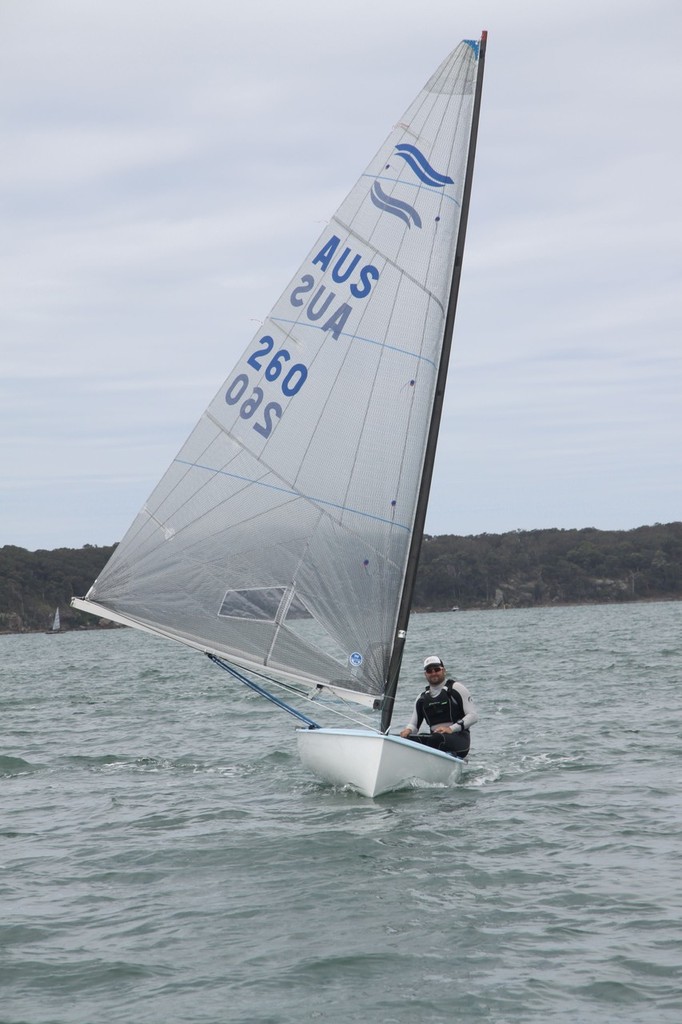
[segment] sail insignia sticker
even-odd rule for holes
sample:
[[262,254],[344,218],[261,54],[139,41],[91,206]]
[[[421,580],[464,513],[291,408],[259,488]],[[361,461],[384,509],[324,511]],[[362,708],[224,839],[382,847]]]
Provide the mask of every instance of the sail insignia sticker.
[[454,184],[453,179],[436,171],[430,164],[418,148],[410,144],[399,144],[395,147],[397,155],[404,159],[420,180],[431,187],[443,187],[448,184]]
[[406,223],[409,229],[413,224],[418,228],[422,227],[421,219],[416,209],[407,203],[396,199],[387,195],[382,189],[378,181],[374,181],[370,195],[372,203],[381,210],[392,214],[398,217]]
[[[402,158],[420,181],[431,188],[443,189],[446,185],[454,184],[454,180],[450,177],[435,170],[423,154],[415,145],[405,143],[395,145],[395,155]],[[416,209],[406,202],[386,194],[381,187],[378,180],[375,180],[370,191],[370,198],[373,204],[383,211],[399,217],[410,229],[413,225],[418,228],[422,228],[422,221]]]
[[349,662],[352,666],[357,668],[361,666],[363,662],[363,657],[361,653],[357,652],[353,652],[349,657]]

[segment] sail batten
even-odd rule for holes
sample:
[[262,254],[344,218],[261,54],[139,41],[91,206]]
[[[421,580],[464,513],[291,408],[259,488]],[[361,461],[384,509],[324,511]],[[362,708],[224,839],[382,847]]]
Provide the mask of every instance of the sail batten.
[[480,51],[463,41],[443,63],[397,123],[329,221],[140,512],[87,596],[99,613],[243,664],[272,667],[288,677],[321,683],[377,698],[384,693],[416,520],[427,438],[438,384],[468,159]]
[[305,494],[295,489],[289,488],[263,480],[243,477],[215,467],[202,465],[197,463],[191,463],[178,459],[177,462],[195,469],[203,470],[212,474],[219,474],[229,476],[239,480],[247,485],[256,487],[261,486],[293,498],[300,499],[316,507],[329,506],[343,512],[351,513],[355,515],[377,519],[399,529],[410,529],[409,525],[398,523],[391,519],[373,515],[365,511],[335,502],[329,501],[321,497]]

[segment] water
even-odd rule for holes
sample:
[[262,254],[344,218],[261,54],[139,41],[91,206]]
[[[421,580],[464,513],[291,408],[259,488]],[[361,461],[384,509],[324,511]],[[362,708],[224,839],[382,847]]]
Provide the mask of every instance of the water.
[[0,706],[2,713],[0,863],[1,1024],[220,1024],[471,1022],[502,1024],[662,1024],[682,1020],[681,693],[682,603],[653,604],[415,616],[405,661],[411,683],[404,685],[395,724],[401,724],[421,683],[422,655],[437,652],[474,693],[480,712],[470,763],[458,785],[393,793],[373,801],[326,787],[307,775],[295,756],[293,721],[244,690],[199,655],[130,631],[0,637]]

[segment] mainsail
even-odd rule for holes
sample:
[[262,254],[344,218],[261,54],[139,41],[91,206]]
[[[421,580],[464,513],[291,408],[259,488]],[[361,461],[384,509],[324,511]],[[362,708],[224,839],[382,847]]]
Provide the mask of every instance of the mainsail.
[[181,449],[79,607],[166,635],[246,666],[260,667],[298,680],[332,684],[379,697],[385,689],[407,564],[437,379],[459,227],[479,61],[479,42],[463,41],[441,65],[395,127],[328,224]]

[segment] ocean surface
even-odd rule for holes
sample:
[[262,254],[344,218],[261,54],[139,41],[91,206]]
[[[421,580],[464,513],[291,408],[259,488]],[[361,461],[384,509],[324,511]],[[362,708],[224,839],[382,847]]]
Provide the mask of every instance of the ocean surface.
[[678,1024],[682,1017],[682,602],[421,615],[413,616],[395,725],[402,724],[422,684],[421,659],[436,652],[471,690],[479,710],[470,760],[459,782],[448,787],[418,787],[371,800],[323,785],[307,774],[295,756],[294,720],[238,685],[201,655],[128,630],[0,637],[0,792],[0,1024],[287,1024],[297,1022],[557,1024]]

